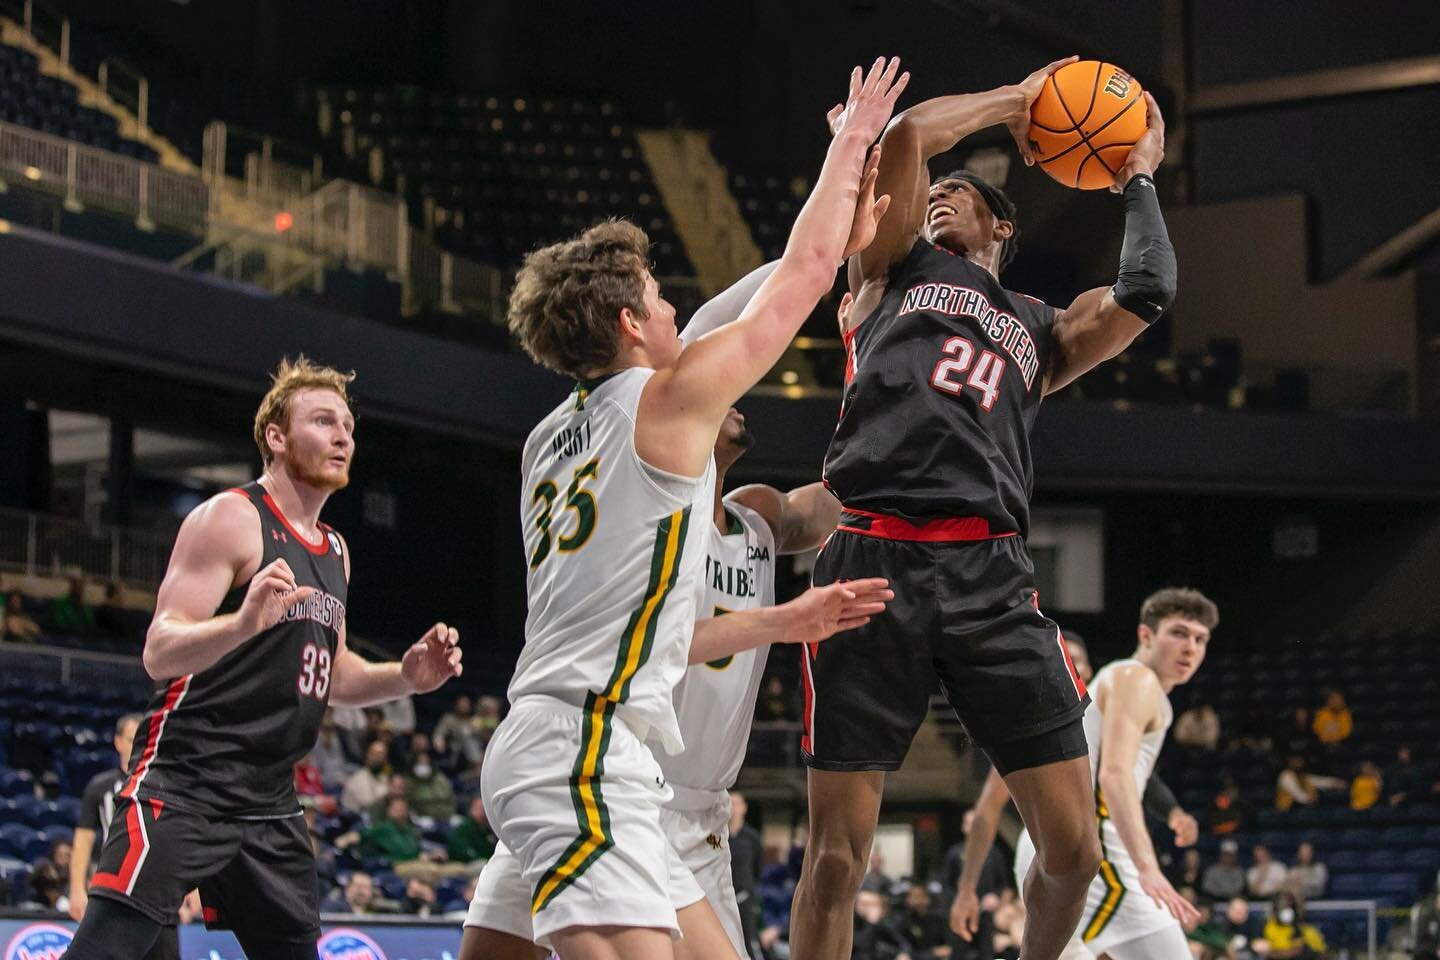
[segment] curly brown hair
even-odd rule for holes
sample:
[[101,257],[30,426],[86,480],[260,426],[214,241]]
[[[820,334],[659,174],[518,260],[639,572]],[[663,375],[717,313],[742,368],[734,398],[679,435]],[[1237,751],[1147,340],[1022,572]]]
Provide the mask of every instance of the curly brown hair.
[[593,226],[572,239],[543,247],[526,256],[509,299],[508,326],[530,358],[548,369],[578,379],[613,362],[621,344],[617,317],[627,307],[638,315],[647,316],[644,305],[649,239],[643,230],[626,220],[614,219]]
[[1190,588],[1167,587],[1155,592],[1145,599],[1140,610],[1140,622],[1152,630],[1157,629],[1161,621],[1167,617],[1177,616],[1200,623],[1212,631],[1219,622],[1218,606],[1200,591]]
[[329,367],[315,364],[302,353],[292,362],[285,357],[272,375],[272,386],[262,399],[255,417],[253,432],[254,439],[267,467],[274,458],[265,437],[267,427],[272,423],[278,425],[282,431],[288,429],[291,400],[296,393],[307,389],[318,388],[334,390],[347,405],[351,402],[346,387],[356,378],[353,371],[345,373]]

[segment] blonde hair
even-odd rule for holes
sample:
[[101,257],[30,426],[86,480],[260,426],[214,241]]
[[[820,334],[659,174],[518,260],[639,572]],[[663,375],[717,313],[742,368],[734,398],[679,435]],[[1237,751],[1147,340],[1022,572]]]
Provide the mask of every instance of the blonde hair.
[[597,224],[571,239],[536,250],[526,256],[509,299],[508,326],[528,355],[543,367],[578,379],[613,362],[620,347],[619,314],[625,307],[643,316],[649,240],[643,230],[628,221],[616,219]]
[[315,364],[302,353],[293,362],[287,357],[282,359],[276,371],[271,375],[272,386],[262,399],[256,413],[253,436],[266,466],[271,465],[274,456],[268,445],[265,434],[269,425],[275,424],[283,431],[288,429],[291,401],[295,394],[306,389],[326,389],[334,391],[348,405],[351,401],[346,387],[355,379],[355,372],[343,373],[333,368]]

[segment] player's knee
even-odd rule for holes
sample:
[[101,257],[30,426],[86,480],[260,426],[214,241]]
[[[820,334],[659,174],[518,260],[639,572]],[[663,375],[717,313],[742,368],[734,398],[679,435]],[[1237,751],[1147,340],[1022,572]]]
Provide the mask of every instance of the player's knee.
[[1064,837],[1053,837],[1037,847],[1036,862],[1040,870],[1051,879],[1068,882],[1087,883],[1095,876],[1099,868],[1101,853],[1098,838],[1093,830],[1087,830]]
[[868,860],[868,850],[840,840],[820,841],[812,838],[806,857],[806,872],[812,892],[820,903],[848,902],[847,898],[853,898],[863,881]]

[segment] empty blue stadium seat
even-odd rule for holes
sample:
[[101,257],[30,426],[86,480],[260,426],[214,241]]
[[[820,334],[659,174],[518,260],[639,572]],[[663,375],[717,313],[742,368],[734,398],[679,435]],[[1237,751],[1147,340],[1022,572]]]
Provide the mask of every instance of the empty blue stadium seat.
[[1381,834],[1380,841],[1384,846],[1401,848],[1419,845],[1423,842],[1423,831],[1420,827],[1400,826],[1386,828]]
[[33,822],[39,828],[60,828],[73,827],[75,819],[70,810],[61,806],[58,802],[47,802],[36,814]]
[[1366,854],[1360,851],[1346,850],[1338,850],[1323,859],[1332,874],[1344,871],[1352,871],[1362,867]]
[[6,770],[0,773],[0,797],[34,796],[34,782],[33,777],[27,770]]
[[1360,873],[1348,873],[1343,875],[1332,878],[1330,894],[1333,898],[1342,899],[1365,898],[1377,893],[1375,883],[1377,875]]

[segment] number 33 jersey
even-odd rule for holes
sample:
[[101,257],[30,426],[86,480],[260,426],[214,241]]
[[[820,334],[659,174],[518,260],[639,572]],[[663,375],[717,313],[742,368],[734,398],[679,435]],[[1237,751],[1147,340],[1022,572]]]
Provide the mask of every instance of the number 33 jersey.
[[893,273],[879,306],[846,336],[846,385],[840,421],[827,453],[824,480],[845,506],[911,518],[976,517],[988,521],[991,532],[1027,534],[1032,477],[1029,434],[1040,404],[1051,356],[1055,308],[1003,288],[988,271],[921,238]]
[[[219,818],[292,816],[300,809],[294,790],[294,765],[313,748],[328,700],[340,630],[344,622],[347,591],[342,540],[323,522],[319,542],[308,541],[292,527],[263,486],[253,482],[223,495],[243,495],[256,509],[264,548],[259,569],[283,557],[299,585],[316,588],[312,597],[288,611],[276,625],[247,640],[205,670],[161,683],[135,735],[130,767],[120,796],[145,798]],[[234,587],[222,601],[216,615],[237,611],[250,585],[248,581]]]
[[715,477],[713,460],[697,479],[673,475],[643,463],[635,449],[635,421],[641,394],[654,370],[632,367],[601,379],[579,383],[573,393],[532,431],[524,447],[521,513],[528,566],[526,640],[507,694],[512,704],[527,695],[547,695],[584,709],[613,711],[643,739],[655,734],[668,749],[678,752],[683,745],[671,694],[686,669],[713,503]]

